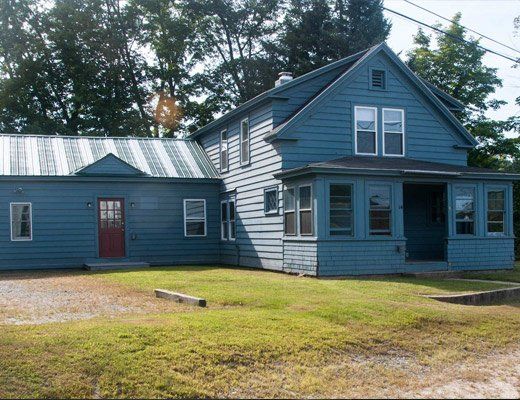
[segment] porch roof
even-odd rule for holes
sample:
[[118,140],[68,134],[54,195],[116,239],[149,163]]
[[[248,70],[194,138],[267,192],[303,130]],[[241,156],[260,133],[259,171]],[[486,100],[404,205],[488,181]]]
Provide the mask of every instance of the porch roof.
[[285,170],[275,175],[278,178],[289,178],[312,173],[324,173],[366,175],[412,176],[440,176],[454,178],[471,178],[513,180],[520,180],[520,174],[508,173],[485,168],[472,167],[440,163],[417,160],[403,157],[350,156],[328,161],[309,164],[303,167]]

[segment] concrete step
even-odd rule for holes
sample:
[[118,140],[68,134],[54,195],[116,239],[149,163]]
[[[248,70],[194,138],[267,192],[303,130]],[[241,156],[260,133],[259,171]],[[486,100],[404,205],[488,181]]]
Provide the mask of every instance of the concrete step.
[[151,264],[144,262],[97,262],[95,263],[85,263],[84,265],[86,269],[91,271],[114,270],[124,270],[129,269],[149,267]]

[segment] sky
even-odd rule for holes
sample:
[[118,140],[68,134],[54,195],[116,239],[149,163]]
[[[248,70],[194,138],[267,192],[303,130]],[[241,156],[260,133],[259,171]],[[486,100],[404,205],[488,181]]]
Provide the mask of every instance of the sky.
[[[514,48],[520,50],[520,31],[515,37],[513,21],[516,16],[520,16],[520,0],[409,0],[444,17],[450,18],[459,10],[462,14],[461,24],[476,31]],[[496,119],[505,119],[510,116],[520,114],[520,108],[514,104],[514,99],[520,95],[520,67],[512,69],[514,63],[495,55],[487,53],[484,59],[485,65],[498,69],[497,74],[503,81],[503,87],[497,90],[495,98],[507,101],[508,104],[495,111],[488,111],[488,117]],[[401,57],[405,58],[405,54],[413,45],[413,36],[418,30],[417,24],[404,18],[385,11],[385,15],[392,23],[392,28],[387,43],[396,53],[402,52]],[[431,25],[437,22],[447,24],[449,23],[402,0],[384,0],[385,7]],[[481,45],[514,58],[520,57],[520,53],[503,47],[486,39],[482,38]],[[429,29],[425,28],[425,33],[432,33]],[[478,37],[475,33],[471,35]]]

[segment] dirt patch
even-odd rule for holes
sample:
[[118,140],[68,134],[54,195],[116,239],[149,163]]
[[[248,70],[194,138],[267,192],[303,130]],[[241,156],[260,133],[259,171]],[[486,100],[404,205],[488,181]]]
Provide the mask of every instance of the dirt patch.
[[28,271],[17,273],[6,273],[0,274],[0,324],[38,324],[85,319],[101,316],[113,316],[125,313],[150,313],[181,309],[183,307],[154,298],[153,292],[149,294],[132,290],[124,287],[106,283],[92,275],[75,272],[34,272]]

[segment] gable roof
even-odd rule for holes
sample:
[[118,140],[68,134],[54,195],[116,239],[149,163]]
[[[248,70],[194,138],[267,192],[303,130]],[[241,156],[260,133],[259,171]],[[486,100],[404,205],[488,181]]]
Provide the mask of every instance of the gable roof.
[[115,176],[134,176],[145,175],[147,174],[138,169],[111,153],[110,153],[102,158],[86,166],[81,168],[73,174],[80,175]]
[[268,90],[249,100],[208,124],[200,128],[187,137],[191,139],[199,136],[225,123],[240,114],[249,110],[253,109],[265,101],[278,98],[283,99],[287,98],[283,96],[283,92],[295,86],[317,77],[335,69],[347,66],[349,64],[355,61],[369,51],[371,49],[367,49],[334,62],[295,78],[283,84]]
[[446,117],[449,122],[467,143],[473,146],[479,144],[476,140],[464,127],[445,105],[427,86],[420,78],[411,71],[385,43],[382,43],[369,50],[364,54],[345,72],[341,75],[324,90],[319,95],[315,97],[289,119],[274,129],[265,136],[265,140],[288,139],[295,139],[285,137],[290,128],[294,127],[297,123],[306,117],[329,97],[343,83],[347,81],[367,62],[380,52],[384,52],[394,63],[414,84],[418,90],[428,98],[439,112]]
[[294,177],[310,173],[321,173],[364,174],[372,175],[379,174],[401,176],[422,176],[427,175],[444,176],[465,178],[482,177],[486,177],[493,179],[520,180],[520,174],[498,171],[486,168],[473,167],[418,160],[402,157],[394,158],[371,156],[350,156],[328,161],[308,164],[306,166],[283,171],[275,175],[278,178],[287,178]]
[[[353,76],[363,65],[380,52],[384,52],[405,75],[415,84],[416,88],[432,101],[434,107],[444,115],[452,125],[470,145],[474,146],[478,144],[476,140],[453,115],[446,106],[430,89],[431,84],[427,84],[410,70],[399,58],[385,43],[381,43],[368,51],[361,57],[343,74],[339,77],[317,96],[309,102],[297,113],[265,136],[265,140],[283,139],[286,132],[304,118],[327,98],[343,83]],[[448,101],[458,102],[447,94],[438,89],[434,91],[443,93],[443,98]]]
[[0,139],[0,176],[71,176],[81,172],[85,167],[90,166],[111,154],[136,170],[141,171],[149,177],[166,178],[218,178],[218,173],[211,161],[198,143],[188,140],[164,139],[159,138],[107,137],[36,136],[30,135],[9,135],[1,134]]

